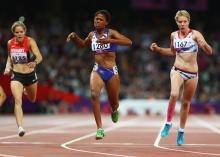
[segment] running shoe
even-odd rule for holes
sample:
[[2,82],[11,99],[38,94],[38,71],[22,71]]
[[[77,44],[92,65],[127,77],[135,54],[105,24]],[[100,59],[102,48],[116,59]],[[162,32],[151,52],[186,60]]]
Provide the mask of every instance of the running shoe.
[[178,131],[177,138],[177,145],[179,146],[183,145],[184,141],[184,132]]
[[114,123],[116,123],[118,121],[119,117],[119,112],[117,111],[113,111],[115,112],[111,112],[111,118]]
[[18,134],[20,137],[24,136],[25,132],[25,130],[21,127],[19,127],[18,130]]
[[161,132],[161,137],[163,138],[168,136],[170,128],[172,127],[172,124],[167,124],[167,122],[164,126],[163,130]]
[[104,130],[105,129],[99,128],[96,133],[96,140],[102,139],[105,135]]

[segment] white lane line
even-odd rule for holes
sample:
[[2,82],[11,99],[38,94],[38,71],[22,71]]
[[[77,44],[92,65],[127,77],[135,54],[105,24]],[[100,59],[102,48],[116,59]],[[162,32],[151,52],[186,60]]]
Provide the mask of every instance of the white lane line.
[[[144,146],[148,147],[152,147],[153,146],[152,144],[138,143],[82,143],[86,145],[92,144],[93,145],[97,145],[97,146],[99,145],[104,146],[102,145],[106,146],[106,145],[115,147],[116,146],[135,146],[133,147],[137,146],[137,147],[141,146],[146,147]],[[186,146],[191,147],[220,147],[220,144],[196,144],[190,143],[192,144],[184,144],[184,147],[188,147]],[[177,145],[175,144],[163,144],[163,146],[170,147],[177,147]]]
[[[79,126],[85,126],[90,125],[92,124],[92,120],[87,120],[87,121],[72,123],[73,122],[69,123],[71,122],[64,123],[64,124],[60,126],[56,126],[51,128],[44,129],[32,131],[28,133],[25,134],[25,136],[37,134],[43,133],[54,130],[58,130],[61,129],[74,127]],[[14,135],[12,135],[0,137],[0,140],[15,138],[21,138],[16,134]],[[0,154],[0,157],[24,157],[22,156],[8,155],[4,154]]]
[[157,146],[157,148],[161,148],[161,149],[173,151],[178,152],[188,153],[195,154],[205,155],[216,156],[220,156],[220,154],[210,153],[203,152],[191,151],[186,150],[176,149],[165,147],[161,146]]
[[[136,156],[122,155],[120,154],[103,153],[102,152],[90,151],[78,149],[71,148],[66,145],[68,145],[72,144],[76,142],[81,141],[88,138],[93,137],[95,136],[95,132],[88,134],[72,140],[66,142],[62,144],[61,143],[61,147],[65,148],[66,149],[75,151],[80,152],[94,154],[103,155],[110,156],[127,157],[138,157]],[[103,129],[106,131],[104,132],[109,132],[117,129],[118,128],[132,124],[132,122],[136,121],[139,118],[134,118],[136,119],[127,120],[129,121],[122,122],[119,124],[115,124],[114,126],[107,128]]]
[[161,139],[161,135],[160,135],[165,123],[165,120],[161,127],[156,139],[154,143],[154,146],[157,147],[158,147]]
[[[216,156],[220,156],[220,154],[216,153],[214,153],[200,152],[194,151],[183,150],[176,148],[178,149],[172,148],[167,148],[171,146],[164,145],[166,146],[160,146],[159,144],[161,139],[160,134],[161,130],[162,132],[163,127],[163,125],[159,132],[157,137],[154,143],[154,146],[160,149],[162,149],[171,151],[180,152],[187,153],[196,154],[205,155]],[[220,130],[217,128],[202,120],[198,118],[195,118],[199,124],[207,128],[208,128],[214,132],[219,134],[220,132]],[[196,146],[197,144],[193,144],[191,145]],[[184,144],[185,147],[185,145],[189,145],[191,144]],[[216,145],[217,148],[220,145]],[[198,146],[202,145],[200,144],[198,144]],[[205,144],[201,144],[203,145],[205,145]]]
[[196,119],[199,124],[204,127],[209,129],[214,132],[218,134],[220,134],[220,129],[219,129],[216,127],[210,124],[210,123],[203,120],[197,117],[194,117],[194,119]]
[[10,155],[4,154],[0,154],[0,157],[22,157],[24,156],[20,156]]
[[[25,136],[37,134],[51,132],[49,131],[54,131],[58,130],[63,129],[74,127],[82,126],[86,126],[91,124],[91,125],[93,124],[91,120],[86,120],[88,121],[78,122],[72,123],[68,122],[63,124],[64,125],[52,127],[50,128],[37,130],[31,131],[26,133]],[[11,135],[0,137],[0,140],[8,139],[17,137],[21,138],[16,134],[12,135]]]
[[25,145],[27,144],[30,145],[49,145],[58,144],[56,143],[42,142],[18,142],[13,141],[9,142],[0,142],[0,144],[10,145],[12,144],[16,144],[23,145],[21,144]]

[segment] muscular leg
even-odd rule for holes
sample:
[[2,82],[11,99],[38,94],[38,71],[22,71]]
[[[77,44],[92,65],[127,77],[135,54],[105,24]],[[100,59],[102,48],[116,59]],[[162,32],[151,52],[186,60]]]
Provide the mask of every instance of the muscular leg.
[[0,85],[0,108],[4,102],[6,98],[6,95],[2,87]]
[[37,89],[37,82],[28,86],[25,86],[25,93],[27,94],[25,94],[27,97],[29,101],[34,102],[36,101]]
[[104,84],[103,80],[101,78],[97,73],[93,71],[91,74],[90,79],[90,84],[91,96],[91,100],[93,108],[93,111],[97,127],[98,128],[102,128],[101,116],[100,109],[100,99],[99,101],[100,92]]
[[106,84],[106,89],[108,96],[109,103],[111,107],[111,110],[112,112],[117,111],[117,110],[119,106],[119,102],[118,104],[119,98],[120,82],[119,75],[114,75]]
[[16,81],[11,81],[11,88],[12,94],[14,98],[15,102],[15,106],[14,110],[17,124],[18,127],[22,126],[23,115],[22,106],[22,98],[23,90],[23,86],[20,82]]
[[172,119],[176,103],[177,100],[179,96],[180,88],[183,82],[183,78],[181,77],[179,73],[174,70],[171,70],[170,76],[171,80],[171,91],[170,96],[169,103],[167,111],[167,121],[165,125],[164,126],[163,130],[161,132],[161,137],[167,137],[169,133],[169,131],[172,125],[171,124]]
[[176,102],[179,96],[179,94],[180,88],[183,82],[183,78],[181,77],[179,73],[173,70],[172,69],[170,74],[171,82],[171,91],[170,95],[168,108],[167,111],[167,122],[171,122],[172,121],[173,113],[175,108]]
[[180,128],[184,129],[185,127],[186,122],[190,106],[190,103],[192,98],[195,93],[198,81],[198,76],[197,78],[191,79],[184,82],[183,95],[181,104],[180,115]]

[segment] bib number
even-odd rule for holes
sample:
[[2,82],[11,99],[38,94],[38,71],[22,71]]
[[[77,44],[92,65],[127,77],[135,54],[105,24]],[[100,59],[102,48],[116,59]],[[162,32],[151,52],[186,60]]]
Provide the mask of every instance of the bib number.
[[187,41],[184,41],[180,42],[175,42],[175,47],[177,48],[181,48],[186,47],[187,43]]
[[110,44],[104,44],[98,43],[94,43],[93,46],[93,51],[99,50],[103,50],[108,49],[110,48]]
[[11,53],[12,62],[16,64],[21,63],[22,64],[23,63],[27,63],[27,54],[25,53],[20,54],[22,53]]

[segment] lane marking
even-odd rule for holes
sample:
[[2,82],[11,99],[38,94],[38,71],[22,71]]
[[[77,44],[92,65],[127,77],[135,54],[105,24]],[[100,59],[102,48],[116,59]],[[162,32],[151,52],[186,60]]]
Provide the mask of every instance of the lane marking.
[[[85,126],[89,124],[92,124],[92,121],[90,120],[85,121],[81,122],[82,121],[75,123],[70,122],[62,123],[64,124],[60,126],[56,126],[51,128],[52,127],[45,129],[37,130],[26,133],[25,136],[37,134],[43,133],[53,130],[57,130],[67,128],[78,126]],[[11,135],[0,137],[0,140],[15,138],[21,138],[16,134],[12,135]],[[24,157],[22,156],[9,155],[5,154],[0,154],[0,157]]]
[[164,125],[166,120],[165,120],[160,129],[156,139],[154,143],[154,146],[157,147],[158,147],[161,139],[161,135],[160,135],[162,130],[163,130]]
[[[99,145],[103,146],[101,145],[116,146],[149,146],[153,147],[153,145],[152,144],[138,143],[81,143],[86,145],[91,144],[95,145]],[[186,146],[191,147],[220,147],[220,144],[184,144],[184,147],[188,147]],[[163,146],[172,147],[179,147],[175,144],[163,144]]]
[[25,144],[32,145],[47,145],[58,144],[56,143],[42,142],[18,142],[12,141],[10,142],[0,142],[0,144],[4,144],[9,145],[14,144],[18,144],[21,145],[19,144],[27,145]]
[[218,134],[220,134],[220,129],[218,129],[218,128],[203,120],[197,117],[194,117],[194,119],[196,119],[199,124],[204,127],[207,128],[212,131]]
[[[68,122],[63,124],[64,125],[52,127],[45,129],[36,130],[32,131],[26,133],[25,136],[37,134],[51,132],[49,131],[54,131],[58,130],[63,129],[79,126],[86,126],[92,124],[92,121],[91,120],[87,120],[87,121],[72,123]],[[15,135],[11,135],[0,137],[0,140],[8,139],[17,137],[20,138],[17,134],[13,134]]]
[[0,157],[22,157],[24,156],[20,156],[10,155],[4,154],[0,154]]
[[220,156],[220,154],[210,153],[201,152],[193,151],[183,150],[171,148],[160,146],[158,144],[157,148],[161,148],[161,149],[173,151],[178,152],[189,153],[196,154],[205,155],[216,156]]
[[[220,154],[214,153],[199,152],[195,151],[183,150],[177,148],[177,149],[172,148],[168,148],[168,146],[167,145],[163,146],[160,146],[159,144],[161,139],[160,134],[161,130],[162,132],[163,127],[164,126],[162,126],[154,143],[154,146],[157,148],[167,150],[178,152],[189,153],[196,154],[205,155],[216,156],[220,156]],[[200,125],[209,129],[216,133],[220,134],[220,130],[212,125],[208,123],[207,122],[202,120],[197,117],[198,118],[195,118]],[[183,146],[188,145],[190,146],[190,144],[184,144]],[[191,144],[191,146],[195,145],[194,146],[198,144]],[[204,147],[204,145],[208,146],[206,144],[202,144]],[[217,147],[220,145],[214,145]],[[177,147],[181,147],[181,146],[177,146]],[[215,144],[210,144],[213,145]],[[198,145],[199,147],[199,144]]]
[[0,157],[22,157],[24,156],[20,156],[10,155],[4,154],[0,154]]
[[[66,142],[62,144],[61,143],[61,147],[63,147],[65,149],[71,150],[79,152],[94,154],[103,155],[110,156],[127,157],[139,157],[137,156],[133,156],[125,155],[117,154],[105,153],[94,151],[90,151],[78,149],[71,148],[66,145],[68,145],[72,144],[76,142],[81,141],[88,138],[93,137],[95,136],[95,132],[88,134],[72,140]],[[135,118],[135,119],[128,120],[120,123],[121,124],[114,124],[114,126],[103,129],[106,131],[104,132],[109,132],[117,129],[118,128],[125,126],[128,126],[138,119],[139,118]]]

